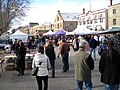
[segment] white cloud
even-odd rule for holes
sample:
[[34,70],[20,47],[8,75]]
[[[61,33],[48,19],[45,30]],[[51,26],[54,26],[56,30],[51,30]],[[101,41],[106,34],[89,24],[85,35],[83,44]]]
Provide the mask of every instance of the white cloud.
[[[78,2],[72,1],[59,0],[56,4],[48,5],[38,5],[40,6],[36,5],[31,5],[31,8],[27,15],[27,16],[23,22],[21,22],[23,26],[24,25],[29,24],[29,22],[37,22],[41,24],[41,23],[48,22],[53,22],[57,13],[58,9],[59,10],[62,12],[72,12],[70,13],[75,12],[82,13],[82,9],[85,8],[86,12],[89,10],[90,10],[90,2],[86,2],[85,4],[79,4]],[[109,6],[109,0],[91,0],[91,9],[92,11],[97,10],[104,8],[108,8],[106,7]],[[120,0],[116,0],[116,3],[120,2],[118,1]]]

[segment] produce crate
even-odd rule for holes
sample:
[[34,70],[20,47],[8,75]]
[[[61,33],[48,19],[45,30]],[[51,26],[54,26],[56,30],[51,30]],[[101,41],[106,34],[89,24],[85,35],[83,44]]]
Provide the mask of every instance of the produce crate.
[[6,63],[5,70],[6,71],[10,71],[14,70],[15,65],[12,63]]
[[27,67],[25,68],[29,69],[32,69],[32,63],[31,62],[27,62]]

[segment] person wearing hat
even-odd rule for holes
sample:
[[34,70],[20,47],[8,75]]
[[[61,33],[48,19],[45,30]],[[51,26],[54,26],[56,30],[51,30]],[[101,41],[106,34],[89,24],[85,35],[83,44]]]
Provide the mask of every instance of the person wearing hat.
[[[77,83],[77,90],[83,90],[83,82],[85,82],[86,90],[92,90],[92,83],[91,78],[92,78],[91,74],[91,70],[95,69],[94,68],[94,62],[90,54],[86,52],[86,48],[85,50],[86,45],[84,43],[80,43],[79,50],[75,52],[73,56],[75,69],[75,79]],[[88,64],[88,62],[91,62],[92,60],[92,63]]]
[[110,39],[107,40],[107,45],[108,49],[107,51],[102,53],[99,63],[99,71],[101,74],[101,79],[100,79],[103,84],[104,82],[105,86],[105,90],[119,90],[120,78],[120,56],[119,52],[115,49],[113,48],[114,44],[114,42]]
[[51,67],[49,60],[49,59],[44,53],[44,47],[43,46],[39,46],[38,48],[37,46],[37,51],[35,55],[34,56],[32,63],[32,68],[38,67],[38,71],[36,77],[36,78],[38,85],[38,90],[42,90],[43,85],[42,84],[42,80],[44,83],[44,90],[48,90],[48,71]]

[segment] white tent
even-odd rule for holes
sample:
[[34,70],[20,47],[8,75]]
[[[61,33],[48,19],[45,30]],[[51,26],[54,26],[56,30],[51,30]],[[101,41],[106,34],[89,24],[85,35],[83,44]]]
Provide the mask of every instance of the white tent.
[[78,25],[76,29],[73,31],[75,35],[76,34],[84,35],[89,34],[98,34],[98,32],[93,30],[91,30],[87,28],[84,26],[82,26]]
[[42,35],[47,35],[45,36],[49,35],[53,35],[55,33],[51,30],[50,30],[46,33]]
[[22,42],[27,42],[28,34],[26,34],[22,32],[19,30],[18,30],[10,36],[10,40],[11,38],[13,42],[15,39],[20,40],[24,41]]
[[66,35],[74,35],[74,32],[67,32]]

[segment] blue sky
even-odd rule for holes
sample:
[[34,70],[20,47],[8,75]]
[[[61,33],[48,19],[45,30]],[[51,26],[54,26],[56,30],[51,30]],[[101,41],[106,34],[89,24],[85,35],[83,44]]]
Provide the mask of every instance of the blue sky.
[[74,1],[78,3],[82,3],[82,4],[86,2],[89,2],[90,0],[32,0],[32,3],[41,5],[54,4],[60,1],[64,1],[69,2],[70,1],[70,2]]
[[[83,8],[85,8],[86,12],[89,10],[90,10],[90,1],[91,1],[91,11],[93,11],[101,9],[106,8],[110,5],[109,0],[37,0],[32,0],[30,7],[31,7],[29,11],[25,13],[28,15],[24,18],[24,21],[21,21],[19,25],[23,26],[25,25],[29,25],[29,22],[38,22],[39,24],[43,24],[45,22],[49,22],[53,23],[58,10],[60,10],[60,12],[73,13],[82,13]],[[113,0],[113,4],[120,3],[120,0]],[[18,27],[17,25],[14,26]]]

